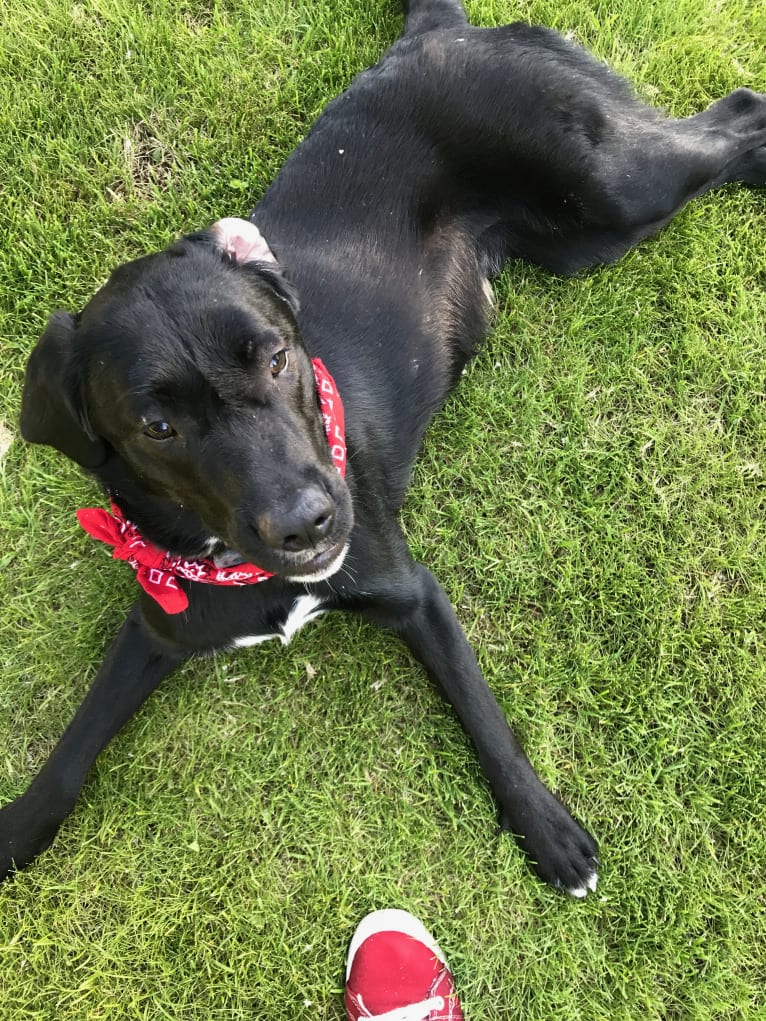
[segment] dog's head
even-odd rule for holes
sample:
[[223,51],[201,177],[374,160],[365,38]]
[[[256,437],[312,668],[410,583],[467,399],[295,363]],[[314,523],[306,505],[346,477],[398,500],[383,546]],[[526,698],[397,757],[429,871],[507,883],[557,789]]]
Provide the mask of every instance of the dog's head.
[[220,220],[209,231],[184,238],[166,250],[119,267],[79,315],[55,312],[28,363],[20,423],[26,440],[51,445],[103,479],[149,539],[186,555],[228,548],[273,573],[306,580],[331,574],[340,564],[353,522],[350,492],[333,465],[324,432],[312,365],[296,324],[297,298],[256,227],[245,220]]

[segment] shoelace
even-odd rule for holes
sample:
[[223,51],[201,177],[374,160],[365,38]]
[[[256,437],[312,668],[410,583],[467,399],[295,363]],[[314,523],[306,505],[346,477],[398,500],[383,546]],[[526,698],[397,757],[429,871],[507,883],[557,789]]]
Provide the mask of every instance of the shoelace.
[[[365,1021],[427,1021],[431,1011],[439,1011],[444,1009],[444,999],[440,995],[424,1001],[399,1007],[385,1013],[373,1015],[364,1015]],[[365,1008],[360,995],[358,999],[360,1006]]]

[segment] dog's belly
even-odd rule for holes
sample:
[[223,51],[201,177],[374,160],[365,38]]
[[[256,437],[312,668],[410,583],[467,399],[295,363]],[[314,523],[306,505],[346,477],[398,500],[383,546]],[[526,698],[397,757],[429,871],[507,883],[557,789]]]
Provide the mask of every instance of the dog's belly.
[[286,646],[291,639],[305,624],[324,613],[326,608],[321,605],[321,600],[314,594],[304,594],[295,599],[286,618],[277,631],[264,634],[244,635],[233,640],[231,644],[231,648],[238,648],[252,646],[277,637]]

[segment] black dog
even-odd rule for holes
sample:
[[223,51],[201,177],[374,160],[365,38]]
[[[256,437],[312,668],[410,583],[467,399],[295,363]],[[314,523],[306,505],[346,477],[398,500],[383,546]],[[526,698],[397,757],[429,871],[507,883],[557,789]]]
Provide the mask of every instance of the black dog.
[[[522,257],[566,275],[616,258],[663,225],[692,197],[729,181],[766,184],[766,97],[741,88],[694,117],[673,121],[637,101],[623,82],[577,47],[545,29],[516,25],[490,31],[471,28],[457,0],[410,0],[403,37],[328,108],[246,222],[228,220],[118,269],[80,315],[54,314],[28,365],[21,426],[27,440],[53,445],[97,476],[123,514],[153,545],[182,559],[208,558],[207,569],[236,570],[239,560],[256,564],[274,576],[263,582],[234,588],[171,580],[172,607],[142,593],[69,728],[26,794],[0,812],[0,870],[23,866],[49,845],[76,798],[97,755],[166,675],[188,657],[290,633],[312,615],[327,610],[353,611],[397,631],[459,714],[498,800],[502,825],[514,832],[541,878],[580,897],[596,886],[596,844],[539,781],[486,684],[446,596],[431,574],[411,558],[396,519],[424,431],[487,330],[491,293],[487,281],[510,258]],[[340,440],[334,462],[318,401],[311,357],[320,357],[334,377],[345,407],[348,470],[344,480],[335,465],[345,457]],[[140,567],[146,587],[168,575]]]

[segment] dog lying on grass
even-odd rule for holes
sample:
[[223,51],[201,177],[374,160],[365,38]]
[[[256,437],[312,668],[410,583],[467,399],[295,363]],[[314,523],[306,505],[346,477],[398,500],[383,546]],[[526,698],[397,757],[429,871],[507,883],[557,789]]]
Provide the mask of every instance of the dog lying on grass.
[[82,524],[136,569],[142,591],[71,724],[26,793],[0,812],[0,873],[25,866],[51,843],[99,753],[169,672],[190,656],[289,637],[310,618],[329,610],[353,611],[398,633],[455,709],[473,742],[499,806],[501,825],[513,832],[540,878],[580,898],[597,885],[596,843],[539,780],[489,689],[448,600],[432,573],[412,560],[397,519],[424,431],[488,329],[492,278],[509,258],[525,258],[564,275],[612,260],[667,223],[691,198],[727,182],[766,183],[766,97],[740,88],[696,116],[674,121],[636,100],[621,78],[552,31],[520,25],[490,30],[470,27],[458,0],[411,0],[401,40],[330,105],[246,221],[226,218],[162,251],[119,267],[80,314],[55,313],[28,363],[21,426],[27,441],[53,445],[94,475],[109,496],[113,511],[83,512]]

